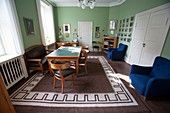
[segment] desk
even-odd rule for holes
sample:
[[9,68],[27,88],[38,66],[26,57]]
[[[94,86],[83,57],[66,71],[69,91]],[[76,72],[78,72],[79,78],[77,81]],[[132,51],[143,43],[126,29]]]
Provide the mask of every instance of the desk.
[[54,59],[60,61],[74,61],[76,64],[76,75],[78,75],[78,66],[79,66],[78,64],[81,51],[82,47],[81,49],[81,46],[73,47],[66,46],[62,46],[60,47],[56,50],[52,52],[46,56],[48,60],[49,61]]

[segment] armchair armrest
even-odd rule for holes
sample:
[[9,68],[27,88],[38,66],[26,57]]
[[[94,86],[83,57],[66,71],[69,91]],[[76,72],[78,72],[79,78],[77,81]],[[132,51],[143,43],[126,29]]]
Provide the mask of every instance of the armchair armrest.
[[41,59],[27,59],[27,61],[32,62],[41,62]]
[[148,85],[147,83],[146,89],[144,95],[144,96],[148,97],[146,96],[158,96],[170,94],[170,87],[169,89],[170,83],[170,77],[169,79],[165,78],[152,78],[148,81]]
[[114,50],[117,50],[117,48],[108,48],[108,52],[110,52]]
[[130,73],[137,74],[146,74],[147,75],[151,72],[152,68],[153,67],[147,67],[135,65],[133,65],[132,64]]

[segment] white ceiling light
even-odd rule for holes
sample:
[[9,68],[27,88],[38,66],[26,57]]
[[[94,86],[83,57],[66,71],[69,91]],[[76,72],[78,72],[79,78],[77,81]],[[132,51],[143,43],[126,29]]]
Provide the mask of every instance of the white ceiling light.
[[90,9],[93,9],[95,7],[96,1],[94,0],[79,0],[78,6],[82,8],[83,9],[85,9],[87,5],[88,7],[89,5]]

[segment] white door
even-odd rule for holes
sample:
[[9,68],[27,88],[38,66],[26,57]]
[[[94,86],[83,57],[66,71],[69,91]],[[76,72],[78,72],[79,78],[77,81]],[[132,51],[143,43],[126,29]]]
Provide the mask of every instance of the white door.
[[155,57],[160,55],[163,47],[164,43],[168,30],[170,23],[170,16],[169,11],[170,13],[170,8],[166,8],[168,9],[164,9],[147,13],[147,12],[139,14],[136,17],[136,26],[133,33],[132,38],[132,44],[130,54],[130,61],[129,59],[130,64],[134,64],[146,66],[150,66],[152,65],[155,58]]
[[130,63],[133,64],[138,64],[140,60],[141,54],[141,52],[143,48],[143,44],[146,32],[147,32],[147,27],[149,20],[150,15],[148,14],[144,14],[146,15],[141,15],[136,17],[136,22],[134,23],[136,23],[133,35],[132,38],[133,36],[132,41],[131,51],[130,58]]
[[83,45],[88,46],[89,46],[90,52],[92,49],[92,22],[78,22],[78,39],[80,47],[81,46],[85,46]]
[[152,65],[154,61],[155,57],[160,55],[163,47],[167,32],[170,24],[170,19],[168,22],[168,18],[170,18],[169,13],[170,15],[170,8],[168,9],[156,12],[151,14],[147,32],[146,37],[144,42],[145,46],[144,45],[143,50],[141,54],[141,59],[139,63],[139,64],[144,65]]

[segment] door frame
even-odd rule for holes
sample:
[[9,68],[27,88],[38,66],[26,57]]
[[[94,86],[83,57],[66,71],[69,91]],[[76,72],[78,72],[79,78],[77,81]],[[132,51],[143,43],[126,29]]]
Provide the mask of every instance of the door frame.
[[92,44],[93,32],[93,28],[92,30],[93,26],[93,22],[91,21],[78,21],[78,34],[79,36],[80,32],[79,28],[80,30],[79,25],[81,23],[90,23],[90,29],[91,27],[90,32],[91,30],[90,37],[89,43],[90,42],[89,44],[91,44],[86,46],[89,46],[89,50],[92,51]]

